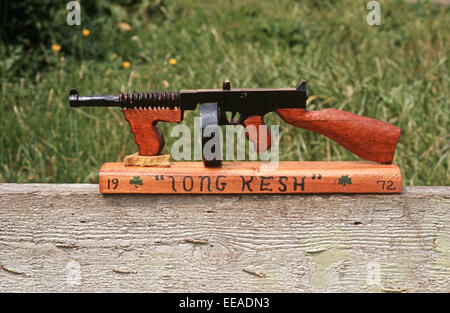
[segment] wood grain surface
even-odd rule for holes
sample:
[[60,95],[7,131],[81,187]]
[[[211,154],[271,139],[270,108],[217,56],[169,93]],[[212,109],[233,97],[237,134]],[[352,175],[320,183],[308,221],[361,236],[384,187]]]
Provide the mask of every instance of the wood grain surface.
[[130,124],[130,130],[134,135],[136,143],[139,149],[139,155],[144,156],[152,156],[159,155],[164,146],[165,142],[157,123],[161,121],[164,122],[179,123],[182,119],[182,114],[180,109],[164,109],[141,108],[137,109],[121,109],[125,119]]
[[353,153],[367,160],[382,163],[392,163],[397,145],[401,132],[400,128],[382,121],[363,116],[360,116],[352,113],[330,108],[316,111],[308,111],[304,109],[277,109],[276,112],[284,121],[294,126],[316,132],[326,136],[338,143]]
[[353,292],[361,291],[382,292],[450,291],[450,187],[405,187],[403,194],[389,195],[136,195],[101,195],[96,185],[16,184],[0,184],[0,292],[57,292],[116,291],[159,292],[304,292],[322,291]]
[[203,162],[174,162],[168,167],[151,167],[126,166],[121,162],[104,163],[99,171],[99,179],[100,193],[132,193],[165,194],[181,193],[194,194],[236,194],[277,193],[281,194],[294,193],[400,193],[402,189],[402,178],[400,168],[393,164],[380,164],[372,162],[362,161],[330,162],[296,162],[286,161],[282,162],[223,162],[221,167],[209,168],[204,166]]

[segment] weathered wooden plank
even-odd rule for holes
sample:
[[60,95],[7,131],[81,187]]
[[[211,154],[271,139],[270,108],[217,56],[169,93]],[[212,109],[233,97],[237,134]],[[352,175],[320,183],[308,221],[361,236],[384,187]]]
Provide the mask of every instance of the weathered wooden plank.
[[402,195],[196,195],[100,195],[98,185],[0,184],[0,291],[108,291],[189,292],[234,291],[240,292],[379,291],[450,291],[450,187],[405,187]]

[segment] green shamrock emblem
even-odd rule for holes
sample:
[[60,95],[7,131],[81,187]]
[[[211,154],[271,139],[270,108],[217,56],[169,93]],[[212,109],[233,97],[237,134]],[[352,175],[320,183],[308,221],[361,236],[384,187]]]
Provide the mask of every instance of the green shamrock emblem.
[[130,181],[129,183],[132,185],[134,184],[137,189],[138,187],[138,185],[143,185],[143,183],[142,179],[138,176],[134,176]]
[[348,185],[352,184],[351,178],[346,175],[343,175],[340,179],[339,177],[338,184],[343,185],[343,187],[345,187],[347,183]]

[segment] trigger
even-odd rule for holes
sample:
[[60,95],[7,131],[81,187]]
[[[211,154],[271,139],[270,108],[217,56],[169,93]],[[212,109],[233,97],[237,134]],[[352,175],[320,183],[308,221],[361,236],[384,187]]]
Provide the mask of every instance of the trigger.
[[231,111],[231,116],[229,121],[228,121],[230,125],[233,125],[238,123],[237,119],[236,121],[235,118],[235,117],[237,113],[236,111],[232,112]]
[[255,115],[247,118],[243,121],[243,125],[245,128],[245,132],[246,138],[250,140],[253,144],[256,151],[260,153],[267,151],[271,146],[271,136],[269,131],[263,121],[263,117],[259,115]]

